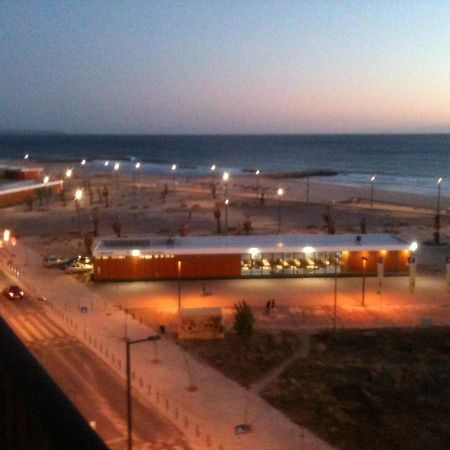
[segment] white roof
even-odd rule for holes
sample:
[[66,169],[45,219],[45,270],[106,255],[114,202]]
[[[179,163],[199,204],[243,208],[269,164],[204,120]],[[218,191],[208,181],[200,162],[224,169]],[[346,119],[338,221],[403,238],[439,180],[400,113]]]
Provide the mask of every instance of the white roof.
[[[200,236],[176,237],[170,239],[150,236],[146,237],[110,238],[104,238],[97,240],[93,250],[93,256],[119,256],[160,254],[175,255],[219,254],[270,253],[285,253],[304,252],[306,247],[313,247],[305,251],[314,252],[353,251],[408,250],[409,244],[390,234],[367,234],[363,235],[347,234],[323,235],[311,235],[293,234],[291,235]],[[360,236],[361,241],[357,243],[357,236]]]
[[17,192],[30,190],[47,187],[63,184],[63,180],[51,181],[47,182],[49,183],[37,182],[34,180],[27,180],[25,181],[21,181],[10,183],[0,184],[0,195],[4,195],[13,193]]

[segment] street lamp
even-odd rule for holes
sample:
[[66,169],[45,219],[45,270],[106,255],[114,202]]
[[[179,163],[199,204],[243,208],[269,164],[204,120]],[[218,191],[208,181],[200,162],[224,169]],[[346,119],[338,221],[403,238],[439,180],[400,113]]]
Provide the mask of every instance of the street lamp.
[[228,230],[228,215],[229,201],[227,198],[224,203],[225,205],[225,234],[227,234]]
[[337,279],[338,281],[337,272],[337,267],[339,254],[336,251],[335,256],[335,260],[334,281],[334,303],[333,324],[333,330],[336,331],[337,310]]
[[362,307],[365,307],[365,286],[366,268],[367,259],[366,257],[362,257],[363,270],[362,279]]
[[141,166],[141,164],[140,162],[136,162],[135,166],[135,170],[133,173],[133,180],[134,178],[133,186],[134,202],[136,199],[136,192],[138,181],[139,170]]
[[116,188],[119,189],[119,175],[120,163],[118,162],[117,161],[114,165],[114,170],[116,173]]
[[181,306],[181,268],[182,264],[180,260],[178,260],[177,263],[177,268],[178,286],[178,310],[180,310]]
[[284,191],[282,188],[278,188],[277,192],[278,200],[278,235],[281,231],[281,199],[284,193]]
[[176,164],[172,164],[171,168],[172,172],[172,179],[173,185],[173,189],[175,189],[175,175],[177,167],[177,165]]
[[256,196],[258,199],[259,195],[259,179],[260,171],[258,168],[255,172],[256,182]]
[[81,201],[83,194],[83,193],[82,189],[77,189],[75,193],[74,199],[75,207],[77,212],[78,220],[78,229],[80,235],[81,233],[81,224],[80,207],[79,202]]
[[24,156],[24,160],[28,160],[29,159],[29,155],[27,152]]
[[131,385],[131,366],[130,349],[131,345],[136,344],[147,341],[156,341],[162,338],[158,335],[153,335],[146,338],[135,340],[126,340],[126,363],[127,385],[127,418],[128,440],[128,450],[132,450],[133,443],[132,438],[132,408]]
[[225,193],[225,197],[227,197],[228,187],[229,174],[228,172],[224,172],[222,177],[224,184]]
[[439,179],[437,181],[438,190],[437,195],[437,203],[436,212],[438,216],[440,213],[440,206],[441,188],[442,179],[440,176]]
[[109,165],[109,161],[108,160],[104,162],[104,166],[107,167]]
[[49,190],[48,185],[50,178],[49,176],[45,176],[43,179],[43,182],[45,186],[44,191],[46,199],[46,203],[47,211],[49,208]]
[[372,176],[370,180],[371,186],[370,203],[370,207],[373,208],[374,194],[374,187],[376,176]]

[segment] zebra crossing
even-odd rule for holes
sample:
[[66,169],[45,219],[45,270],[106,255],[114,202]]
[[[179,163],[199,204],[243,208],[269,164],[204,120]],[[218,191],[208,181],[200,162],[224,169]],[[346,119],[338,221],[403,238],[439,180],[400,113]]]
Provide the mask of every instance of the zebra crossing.
[[21,340],[27,344],[62,344],[75,341],[76,340],[59,325],[49,318],[43,310],[36,308],[32,308],[27,305],[20,305],[20,302],[11,302],[6,300],[0,300],[0,313],[8,323]]

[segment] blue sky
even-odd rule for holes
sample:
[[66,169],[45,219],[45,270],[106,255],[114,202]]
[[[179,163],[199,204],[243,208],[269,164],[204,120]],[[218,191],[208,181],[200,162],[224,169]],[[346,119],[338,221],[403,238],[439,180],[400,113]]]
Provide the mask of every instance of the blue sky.
[[319,1],[193,1],[7,1],[0,1],[0,129],[58,130],[81,133],[310,133],[335,132],[450,132],[450,1]]

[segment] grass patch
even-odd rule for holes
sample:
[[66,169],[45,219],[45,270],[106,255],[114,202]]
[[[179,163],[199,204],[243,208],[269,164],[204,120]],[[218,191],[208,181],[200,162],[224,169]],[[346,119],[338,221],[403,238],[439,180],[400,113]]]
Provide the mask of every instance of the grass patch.
[[249,385],[257,381],[292,354],[299,347],[299,338],[292,332],[281,332],[275,335],[267,332],[255,331],[249,340],[239,338],[234,332],[227,332],[224,339],[205,341],[200,340],[194,341],[177,341],[184,349],[204,360],[230,378],[245,386]]
[[267,387],[263,393],[264,398],[283,411],[296,422],[305,426],[340,449],[350,450],[409,449],[448,449],[450,440],[450,327],[423,329],[362,331],[364,330],[345,330],[337,333],[325,332],[312,338],[309,358],[296,360],[277,380]]

